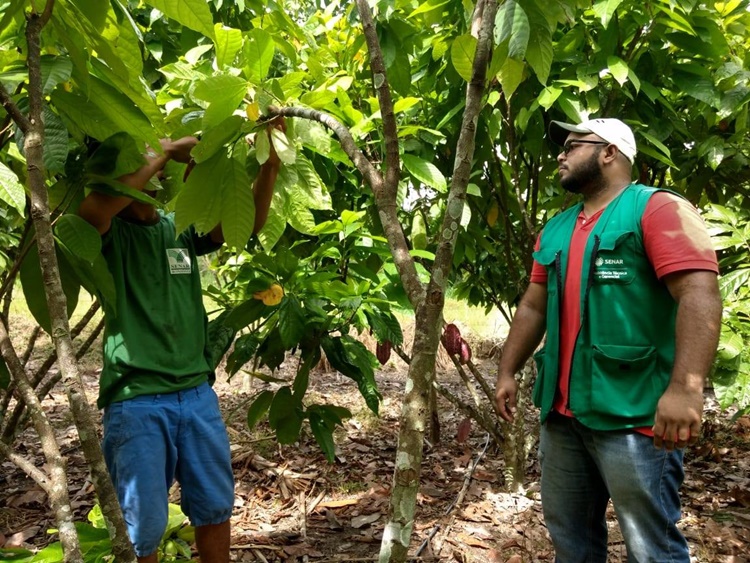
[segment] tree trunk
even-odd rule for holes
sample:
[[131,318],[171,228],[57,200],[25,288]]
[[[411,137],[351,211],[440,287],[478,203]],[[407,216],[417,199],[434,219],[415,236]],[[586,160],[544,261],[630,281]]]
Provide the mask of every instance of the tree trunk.
[[29,113],[28,126],[22,129],[25,135],[24,147],[27,164],[31,197],[31,215],[36,232],[39,257],[51,322],[52,336],[58,356],[58,363],[84,454],[91,470],[92,478],[111,536],[115,560],[125,562],[136,562],[136,557],[132,545],[129,541],[124,520],[103,457],[96,429],[79,374],[66,311],[66,300],[61,284],[50,217],[49,205],[46,187],[43,159],[44,125],[41,117],[43,104],[40,50],[41,31],[51,15],[53,2],[49,0],[43,14],[31,14],[28,18],[26,33],[28,46],[29,90]]

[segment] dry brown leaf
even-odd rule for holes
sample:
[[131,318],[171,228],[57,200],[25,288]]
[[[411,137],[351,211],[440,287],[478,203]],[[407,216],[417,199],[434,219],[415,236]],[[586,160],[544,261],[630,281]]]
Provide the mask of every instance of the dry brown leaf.
[[359,503],[359,499],[340,499],[338,500],[324,501],[318,504],[318,508],[339,508],[347,506],[355,505]]
[[352,518],[351,525],[353,528],[358,529],[366,525],[376,522],[381,517],[381,513],[377,512],[372,514],[359,516]]

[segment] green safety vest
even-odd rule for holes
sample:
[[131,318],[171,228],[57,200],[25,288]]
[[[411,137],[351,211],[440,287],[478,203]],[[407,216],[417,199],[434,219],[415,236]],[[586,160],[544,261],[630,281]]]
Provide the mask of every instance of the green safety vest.
[[[580,301],[581,323],[572,358],[569,391],[569,408],[580,422],[593,429],[609,430],[652,426],[658,401],[668,385],[674,360],[676,303],[663,283],[659,281],[646,255],[642,239],[641,218],[649,199],[658,189],[632,183],[604,209],[588,238],[582,263]],[[551,410],[558,385],[560,315],[570,241],[583,204],[579,204],[553,218],[544,228],[535,260],[548,271],[547,335],[545,347],[536,354],[538,373],[533,395],[535,405],[540,407],[542,424]]]

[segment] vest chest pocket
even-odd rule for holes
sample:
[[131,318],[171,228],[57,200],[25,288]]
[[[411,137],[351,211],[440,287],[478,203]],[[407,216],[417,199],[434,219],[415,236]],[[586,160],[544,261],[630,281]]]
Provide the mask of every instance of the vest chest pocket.
[[597,255],[593,257],[593,280],[595,284],[629,284],[635,279],[636,265],[636,237],[634,231],[615,231],[602,233]]

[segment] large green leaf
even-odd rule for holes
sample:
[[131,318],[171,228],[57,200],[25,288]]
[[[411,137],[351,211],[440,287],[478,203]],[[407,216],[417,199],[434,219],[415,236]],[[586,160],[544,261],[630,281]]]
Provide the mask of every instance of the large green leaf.
[[526,59],[542,85],[546,85],[550,73],[554,56],[554,50],[552,38],[549,31],[541,29],[537,27],[534,34],[534,40],[529,42],[526,53]]
[[371,352],[366,349],[362,343],[348,336],[338,337],[327,336],[320,342],[332,367],[344,375],[354,380],[368,407],[377,414],[381,397],[374,378],[374,368],[376,364],[376,360]]
[[244,47],[245,64],[244,69],[247,79],[255,84],[262,84],[267,75],[274,57],[275,45],[271,34],[259,28],[253,28],[247,35]]
[[270,131],[272,144],[281,162],[288,164],[293,164],[296,159],[296,147],[289,139],[288,134],[276,128],[271,128]]
[[222,215],[222,196],[226,170],[230,165],[229,160],[224,152],[219,152],[205,161],[196,165],[187,180],[183,189],[178,196],[175,209],[176,232],[183,232],[189,225],[194,224],[199,233],[208,233],[220,223]]
[[267,220],[261,231],[258,233],[258,237],[264,250],[269,251],[274,247],[284,233],[287,221],[284,211],[286,208],[286,196],[280,188],[279,182],[277,178],[276,187],[272,200],[271,206]]
[[403,154],[402,160],[407,170],[422,183],[431,187],[441,192],[447,191],[447,183],[445,177],[435,165],[411,154]]
[[279,442],[283,444],[289,444],[294,442],[298,439],[303,419],[299,412],[301,406],[298,401],[294,398],[289,387],[282,387],[276,393],[271,403],[269,411],[269,423],[276,432]]
[[218,23],[214,27],[216,56],[217,68],[222,69],[227,66],[231,66],[237,54],[242,47],[242,31],[228,27]]
[[477,43],[477,39],[469,34],[465,34],[456,38],[451,45],[451,60],[454,67],[461,78],[468,82],[471,80],[473,69],[473,64]]
[[252,183],[246,172],[245,163],[236,157],[232,157],[226,163],[222,180],[223,186],[221,192],[221,213],[220,220],[225,241],[230,248],[243,249],[252,235],[255,222],[255,206]]
[[208,129],[220,123],[233,114],[246,94],[247,90],[247,82],[240,77],[228,74],[219,74],[205,79],[198,83],[194,91],[195,97],[210,103],[205,113],[203,121],[203,128]]
[[626,62],[618,57],[614,56],[607,57],[607,64],[610,72],[621,87],[627,82],[630,70]]
[[57,88],[52,95],[52,101],[71,130],[78,129],[94,139],[103,140],[122,130],[109,116],[77,91],[70,93]]
[[113,133],[119,131],[125,131],[154,147],[159,146],[159,137],[156,133],[151,122],[137,106],[126,96],[116,89],[99,79],[92,76],[89,81],[90,95],[89,101],[82,107],[83,111],[88,111],[88,106],[93,104],[99,108],[117,128]]
[[247,418],[247,424],[249,429],[252,430],[268,411],[274,397],[274,392],[267,390],[263,390],[256,398],[248,409]]
[[595,15],[600,18],[601,23],[604,28],[607,28],[612,17],[623,0],[599,0],[594,4],[593,8]]
[[496,16],[495,27],[495,44],[499,44],[509,41],[508,48],[508,56],[520,60],[525,57],[530,35],[530,28],[528,16],[520,4],[513,0],[506,0],[498,9]]
[[119,132],[103,140],[86,162],[85,169],[90,175],[111,178],[116,178],[136,171],[146,163],[145,159],[138,148],[134,139],[128,134],[124,132]]
[[213,156],[228,143],[236,139],[240,133],[241,126],[244,122],[243,118],[236,115],[232,115],[216,126],[204,131],[199,143],[191,150],[191,155],[196,163],[201,163]]
[[2,162],[0,160],[0,199],[18,211],[22,215],[24,214],[26,201],[26,194],[23,186],[19,181],[15,173]]
[[331,197],[328,191],[313,165],[303,154],[298,154],[294,167],[297,172],[297,181],[296,186],[300,187],[292,196],[293,199],[300,198],[308,208],[319,210],[328,210],[332,209],[332,202]]
[[[51,335],[51,321],[46,299],[45,288],[42,275],[37,246],[34,243],[21,264],[20,275],[21,282],[27,306],[35,320],[47,333]],[[58,260],[59,272],[63,290],[66,299],[67,317],[71,316],[76,307],[80,288],[77,278],[68,265],[67,261],[61,260],[58,251]]]
[[249,299],[234,308],[225,320],[225,324],[237,331],[241,330],[262,317],[266,311],[266,307],[261,300]]
[[65,214],[56,221],[55,228],[55,233],[62,244],[78,257],[93,265],[94,262],[101,252],[101,237],[96,229],[90,224],[79,216],[72,214]]
[[116,315],[116,291],[114,279],[103,255],[99,254],[92,264],[77,256],[64,245],[60,244],[60,261],[68,264],[73,274],[80,284],[88,292],[99,299],[107,313],[111,316]]
[[213,19],[208,4],[203,0],[146,0],[146,3],[161,11],[166,16],[193,30],[203,34],[207,37],[214,39],[214,34]]
[[71,58],[63,56],[43,56],[41,60],[42,84],[44,94],[47,95],[51,93],[57,85],[70,80],[73,66]]
[[311,412],[309,415],[310,426],[314,436],[321,449],[324,453],[328,461],[332,463],[335,459],[335,446],[333,438],[333,430],[319,414],[315,412]]
[[299,300],[294,295],[287,295],[281,303],[279,309],[279,332],[283,345],[286,349],[290,349],[297,345],[306,332],[305,315]]
[[508,57],[502,67],[498,75],[504,93],[507,98],[510,98],[524,79],[524,74],[525,64],[523,61]]

